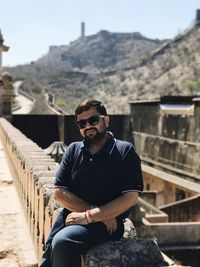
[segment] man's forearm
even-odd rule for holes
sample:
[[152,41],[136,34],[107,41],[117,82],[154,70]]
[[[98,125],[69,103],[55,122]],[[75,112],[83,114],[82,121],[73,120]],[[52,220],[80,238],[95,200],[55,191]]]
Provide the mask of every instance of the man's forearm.
[[121,196],[106,204],[100,207],[95,208],[90,211],[92,212],[90,212],[94,220],[95,221],[99,221],[108,220],[112,218],[114,218],[121,214],[136,204],[138,199],[138,193],[136,192],[129,192],[125,193]]
[[[128,192],[104,205],[93,209],[90,212],[95,222],[96,221],[103,221],[112,219],[116,217],[124,212],[137,203],[138,197],[138,193],[136,192]],[[64,188],[55,188],[54,191],[54,198],[67,209],[71,211],[80,212],[86,211],[87,210],[91,208],[91,205]]]
[[86,202],[69,191],[67,189],[63,188],[54,188],[54,196],[55,200],[59,202],[61,204],[67,209],[71,211],[73,211],[80,212],[85,211],[88,209],[90,209],[90,204]]

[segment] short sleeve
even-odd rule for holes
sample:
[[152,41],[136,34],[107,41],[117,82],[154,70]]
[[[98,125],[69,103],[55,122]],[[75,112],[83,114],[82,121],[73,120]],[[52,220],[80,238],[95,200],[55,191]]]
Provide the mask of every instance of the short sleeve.
[[122,174],[123,178],[122,185],[122,193],[124,193],[130,191],[135,191],[142,192],[143,190],[143,180],[141,166],[141,162],[140,158],[136,152],[135,151],[134,147],[131,145],[128,149],[125,155],[122,160]]
[[63,156],[61,163],[57,172],[56,173],[54,182],[54,186],[57,187],[64,187],[68,188],[69,181],[71,174],[72,165],[71,158],[71,149],[69,145],[66,150]]

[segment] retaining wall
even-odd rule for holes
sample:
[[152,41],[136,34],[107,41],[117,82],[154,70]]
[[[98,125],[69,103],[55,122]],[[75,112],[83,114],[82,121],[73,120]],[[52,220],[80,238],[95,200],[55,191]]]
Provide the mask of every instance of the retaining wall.
[[[130,117],[132,130],[132,134],[137,150],[143,161],[150,165],[164,169],[185,177],[194,177],[194,179],[200,178],[200,98],[168,96],[169,97],[162,98],[158,100],[148,101],[135,101],[130,104],[131,112]],[[189,105],[193,110],[192,114],[185,112],[173,113],[179,106],[179,108],[183,105]],[[161,109],[163,104],[174,106],[174,110],[167,112]]]

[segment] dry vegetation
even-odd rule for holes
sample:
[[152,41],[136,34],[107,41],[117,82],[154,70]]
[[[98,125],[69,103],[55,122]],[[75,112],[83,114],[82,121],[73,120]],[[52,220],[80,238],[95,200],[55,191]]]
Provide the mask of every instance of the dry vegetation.
[[18,66],[9,70],[15,78],[24,80],[23,89],[34,95],[41,93],[42,88],[55,94],[55,103],[65,110],[69,113],[73,113],[75,107],[80,100],[87,97],[92,97],[100,99],[106,104],[110,113],[120,114],[129,112],[129,100],[158,98],[161,95],[200,95],[200,52],[199,48],[200,44],[200,29],[198,25],[188,29],[174,39],[162,41],[149,39],[144,37],[138,33],[126,34],[115,34],[102,31],[95,35],[78,39],[68,46],[64,46],[52,48],[48,54],[34,63],[24,66]]

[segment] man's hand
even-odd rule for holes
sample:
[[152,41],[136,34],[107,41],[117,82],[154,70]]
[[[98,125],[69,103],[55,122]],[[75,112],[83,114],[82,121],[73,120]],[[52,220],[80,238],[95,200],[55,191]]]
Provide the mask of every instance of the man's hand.
[[65,221],[66,225],[81,224],[85,225],[88,224],[87,219],[85,215],[85,212],[71,212],[67,217]]
[[111,234],[116,231],[117,227],[117,222],[115,218],[111,219],[107,220],[101,222],[104,223],[108,232]]
[[[88,224],[87,217],[86,219],[85,212],[71,212],[67,217],[65,221],[66,225],[82,224],[84,225]],[[115,218],[114,218],[112,219],[111,219],[103,221],[101,222],[106,225],[106,230],[111,234],[116,231],[117,227],[117,222]]]

